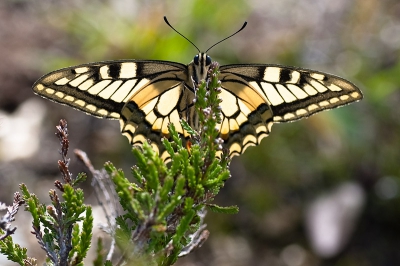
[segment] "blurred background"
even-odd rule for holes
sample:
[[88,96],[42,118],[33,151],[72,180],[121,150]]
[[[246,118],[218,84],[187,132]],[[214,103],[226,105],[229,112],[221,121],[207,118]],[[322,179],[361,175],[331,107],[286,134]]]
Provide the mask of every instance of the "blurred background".
[[[178,261],[177,265],[265,265],[269,266],[338,265],[396,265],[400,260],[400,106],[400,2],[396,0],[275,0],[242,0],[220,1],[205,0],[143,1],[125,0],[55,1],[1,0],[0,9],[0,201],[11,205],[13,192],[18,190],[18,184],[23,182],[44,202],[49,202],[48,191],[60,176],[57,165],[59,144],[54,134],[59,119],[66,118],[69,124],[71,168],[73,175],[86,170],[74,156],[72,150],[78,148],[87,152],[96,168],[101,168],[108,159],[128,173],[134,161],[126,138],[119,134],[119,122],[93,118],[71,108],[52,103],[33,94],[31,86],[41,75],[60,68],[89,62],[116,59],[154,59],[189,63],[197,52],[193,46],[169,28],[163,21],[163,15],[167,16],[171,24],[203,50],[237,30],[246,20],[249,24],[244,31],[209,51],[210,56],[221,64],[245,63],[271,63],[304,67],[339,75],[358,85],[364,93],[364,101],[293,123],[274,125],[271,135],[257,147],[249,148],[244,155],[234,158],[231,164],[232,177],[217,197],[219,205],[238,205],[241,211],[236,215],[208,213],[207,222],[211,235],[202,248]],[[16,241],[29,249],[28,255],[43,259],[44,252],[32,244],[36,242],[30,231],[29,217],[21,210],[17,217]],[[89,179],[84,186],[87,202],[96,206]],[[11,265],[4,258],[0,256],[0,265]]]

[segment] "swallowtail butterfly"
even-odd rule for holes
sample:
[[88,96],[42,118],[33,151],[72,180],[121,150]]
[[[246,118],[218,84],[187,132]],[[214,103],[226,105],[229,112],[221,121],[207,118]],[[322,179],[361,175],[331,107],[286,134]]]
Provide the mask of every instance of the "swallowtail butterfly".
[[[196,116],[193,103],[194,95],[194,84],[206,78],[207,71],[211,63],[211,58],[205,53],[199,52],[188,65],[173,62],[152,60],[121,60],[90,63],[57,70],[41,77],[33,86],[33,92],[45,98],[74,108],[96,117],[119,120],[122,134],[127,137],[130,143],[135,146],[141,146],[146,140],[150,140],[152,147],[161,154],[164,159],[168,157],[162,144],[162,137],[168,136],[167,123],[173,123],[180,134],[187,137],[187,133],[180,124],[180,119],[184,119],[193,127]],[[270,64],[234,64],[220,67],[222,121],[219,127],[220,136],[224,141],[224,147],[228,148],[231,157],[243,153],[247,147],[257,145],[269,134],[274,123],[289,122],[308,117],[318,112],[342,106],[362,99],[362,93],[354,84],[340,77],[308,69]],[[245,27],[245,23],[235,34]],[[165,21],[170,25],[164,16]]]

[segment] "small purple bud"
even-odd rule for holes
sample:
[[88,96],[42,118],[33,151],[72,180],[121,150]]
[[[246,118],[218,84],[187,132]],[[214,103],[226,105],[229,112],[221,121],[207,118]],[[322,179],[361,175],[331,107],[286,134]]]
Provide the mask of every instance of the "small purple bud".
[[210,115],[211,111],[210,108],[205,108],[204,110],[203,108],[203,113],[206,115]]

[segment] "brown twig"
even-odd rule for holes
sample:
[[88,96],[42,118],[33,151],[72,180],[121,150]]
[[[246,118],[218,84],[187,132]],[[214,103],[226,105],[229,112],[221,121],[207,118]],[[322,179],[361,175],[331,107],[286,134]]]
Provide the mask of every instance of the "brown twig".
[[0,240],[2,240],[11,235],[16,231],[17,227],[11,228],[11,222],[13,222],[18,211],[20,206],[26,202],[22,199],[20,192],[15,192],[14,194],[13,205],[9,206],[7,206],[4,204],[0,204],[0,210],[7,210],[7,213],[1,218],[0,223],[0,228],[4,231],[6,233],[0,236]]
[[[105,170],[101,171],[95,169],[87,155],[84,151],[75,148],[74,152],[77,157],[89,170],[92,174],[93,178],[91,184],[95,191],[95,195],[97,200],[103,211],[107,220],[107,226],[101,226],[101,229],[107,233],[112,237],[112,240],[109,251],[106,258],[107,260],[111,260],[113,254],[115,249],[115,241],[116,219],[119,214],[118,211],[118,196],[115,191],[114,184],[109,176]],[[101,199],[104,198],[104,201]]]
[[[72,175],[68,168],[70,160],[67,156],[68,151],[69,147],[68,132],[67,125],[67,121],[63,119],[61,119],[58,126],[56,126],[57,132],[55,133],[58,138],[59,138],[61,147],[60,153],[62,157],[62,160],[59,160],[58,163],[59,169],[62,175],[63,179],[64,182],[70,184],[72,183]],[[58,183],[56,187],[63,191],[62,184]]]

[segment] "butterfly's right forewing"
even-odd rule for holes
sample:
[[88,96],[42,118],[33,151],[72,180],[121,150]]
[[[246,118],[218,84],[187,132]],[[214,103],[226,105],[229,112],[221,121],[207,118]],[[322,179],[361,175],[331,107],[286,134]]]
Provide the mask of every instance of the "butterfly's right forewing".
[[306,69],[276,65],[246,64],[248,65],[232,65],[222,66],[220,78],[222,83],[222,112],[221,135],[230,151],[231,156],[241,154],[249,146],[258,145],[262,139],[270,133],[273,123],[288,122],[308,117],[315,113],[345,105],[362,99],[362,93],[355,85],[348,81],[333,75]]

